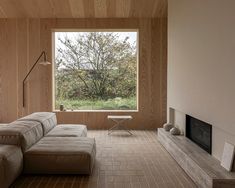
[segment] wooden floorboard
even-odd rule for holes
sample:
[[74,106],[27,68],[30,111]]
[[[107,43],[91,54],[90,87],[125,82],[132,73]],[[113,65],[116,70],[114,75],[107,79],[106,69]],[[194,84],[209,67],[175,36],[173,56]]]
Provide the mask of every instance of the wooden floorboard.
[[194,183],[161,145],[157,140],[157,135],[156,131],[132,131],[133,135],[131,136],[124,132],[119,131],[109,135],[107,131],[88,131],[88,137],[95,137],[97,146],[96,162],[92,176],[59,175],[57,176],[50,175],[40,176],[23,176],[19,177],[12,187],[21,188],[80,188],[87,188],[85,187],[94,188],[193,188],[197,186]]

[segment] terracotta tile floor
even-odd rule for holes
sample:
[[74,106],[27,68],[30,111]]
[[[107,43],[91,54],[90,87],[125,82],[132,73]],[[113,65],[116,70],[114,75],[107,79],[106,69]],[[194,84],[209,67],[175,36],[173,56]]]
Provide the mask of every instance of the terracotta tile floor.
[[127,133],[118,131],[108,136],[107,131],[88,131],[88,137],[96,137],[97,151],[96,162],[92,176],[58,175],[60,176],[21,176],[12,187],[52,188],[62,187],[67,188],[84,188],[88,187],[95,188],[154,188],[192,188],[197,186],[193,182],[159,143],[157,140],[157,136],[156,131],[132,131],[133,136],[129,136]]

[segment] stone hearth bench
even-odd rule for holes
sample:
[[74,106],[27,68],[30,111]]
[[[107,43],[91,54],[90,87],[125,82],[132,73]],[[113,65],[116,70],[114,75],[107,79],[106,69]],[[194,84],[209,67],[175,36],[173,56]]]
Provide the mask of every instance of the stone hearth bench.
[[158,140],[185,171],[199,187],[208,188],[235,188],[235,172],[228,172],[221,166],[219,161],[202,149],[186,137],[182,136],[174,136],[167,132],[162,128],[158,128]]

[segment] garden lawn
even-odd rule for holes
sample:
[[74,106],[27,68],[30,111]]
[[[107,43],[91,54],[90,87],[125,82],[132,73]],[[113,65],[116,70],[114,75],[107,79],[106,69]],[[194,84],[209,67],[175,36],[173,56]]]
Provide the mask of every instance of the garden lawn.
[[60,109],[60,105],[63,104],[65,109],[68,110],[137,110],[137,104],[136,97],[131,97],[133,98],[117,98],[105,100],[71,100],[67,99],[63,100],[64,99],[56,100],[56,102],[55,109],[58,110]]

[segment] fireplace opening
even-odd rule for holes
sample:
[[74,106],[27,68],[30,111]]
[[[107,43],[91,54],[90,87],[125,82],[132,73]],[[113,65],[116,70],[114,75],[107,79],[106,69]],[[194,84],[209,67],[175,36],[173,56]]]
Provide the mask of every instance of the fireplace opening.
[[199,146],[210,154],[211,154],[212,148],[212,125],[197,119],[191,116],[187,115],[186,116],[186,137],[187,137]]

